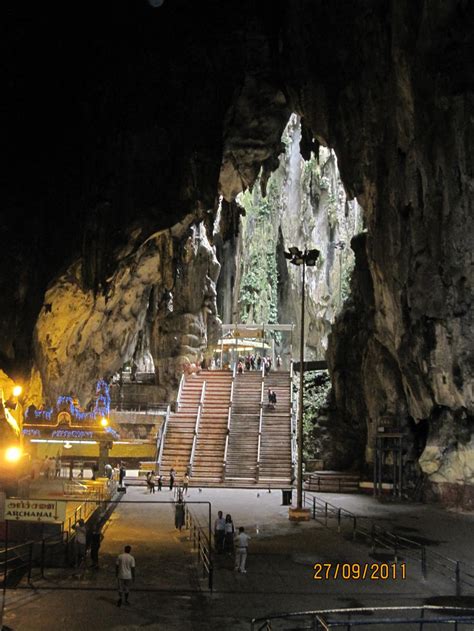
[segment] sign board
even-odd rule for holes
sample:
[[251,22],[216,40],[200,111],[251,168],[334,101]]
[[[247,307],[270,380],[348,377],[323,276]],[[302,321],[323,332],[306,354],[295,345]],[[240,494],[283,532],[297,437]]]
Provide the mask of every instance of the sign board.
[[61,522],[65,520],[66,506],[67,502],[47,499],[5,499],[4,519],[12,521],[28,521],[54,523],[55,522]]
[[240,329],[236,328],[232,333],[235,338],[240,338],[259,339],[263,337],[264,333],[262,329],[252,329],[248,328],[244,329]]

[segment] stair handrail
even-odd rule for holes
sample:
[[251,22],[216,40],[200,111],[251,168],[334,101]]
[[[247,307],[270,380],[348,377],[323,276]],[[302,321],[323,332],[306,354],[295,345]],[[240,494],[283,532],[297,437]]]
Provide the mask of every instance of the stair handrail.
[[261,443],[262,432],[263,420],[263,409],[264,391],[265,385],[263,371],[262,374],[262,378],[261,393],[260,402],[259,425],[258,437],[257,456],[257,468],[256,466],[257,481],[259,480],[260,472]]
[[179,411],[179,408],[181,403],[181,399],[182,391],[184,386],[185,378],[185,373],[183,372],[181,376],[176,401],[176,411]]
[[191,453],[189,463],[189,475],[192,475],[193,464],[197,442],[199,431],[199,427],[201,418],[202,410],[204,403],[206,388],[206,381],[204,381],[202,386],[200,399],[197,412],[194,433]]
[[234,388],[234,383],[236,372],[236,365],[234,365],[232,376],[230,395],[229,405],[228,409],[227,428],[226,434],[224,454],[223,463],[223,481],[225,480],[226,474],[227,457],[229,440],[230,431],[231,425],[231,413],[233,400]]
[[295,402],[293,394],[293,377],[294,373],[293,362],[293,358],[290,361],[290,420],[291,442],[291,456],[292,478],[295,479],[296,467],[296,456],[297,452],[296,435],[296,421]]
[[164,447],[165,438],[168,426],[169,419],[171,410],[171,404],[168,404],[166,412],[165,420],[160,429],[157,438],[157,470],[159,474],[161,465]]

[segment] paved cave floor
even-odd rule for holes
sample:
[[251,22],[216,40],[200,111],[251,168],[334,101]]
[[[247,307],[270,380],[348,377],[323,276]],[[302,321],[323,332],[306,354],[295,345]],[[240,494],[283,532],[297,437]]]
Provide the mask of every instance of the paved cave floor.
[[[172,499],[168,490],[150,496],[144,487],[129,487],[124,501],[144,502],[139,504],[119,503],[105,528],[98,571],[87,569],[81,578],[74,569],[47,570],[45,580],[33,576],[34,588],[8,590],[3,624],[16,631],[151,630],[250,629],[249,620],[272,612],[336,607],[416,605],[425,602],[453,604],[454,583],[430,570],[426,581],[422,579],[419,564],[407,558],[407,578],[383,581],[333,579],[313,581],[313,564],[318,563],[372,563],[375,559],[366,543],[356,542],[316,521],[298,524],[288,521],[288,508],[281,505],[281,491],[223,489],[189,489],[188,501],[211,502],[213,521],[219,509],[232,515],[236,527],[243,525],[252,538],[245,576],[233,571],[233,559],[226,555],[215,555],[214,594],[209,596],[207,585],[195,563],[196,556],[188,540],[189,532],[175,530],[172,505],[152,503]],[[474,515],[447,511],[431,506],[376,501],[372,497],[320,493],[318,497],[360,515],[368,515],[384,526],[400,534],[425,543],[428,549],[462,560],[474,568],[474,549],[473,545]],[[129,607],[116,607],[114,560],[125,544],[130,544],[137,563],[137,578]],[[203,522],[207,524],[207,505],[189,505]],[[474,605],[474,590],[464,590],[464,605]]]

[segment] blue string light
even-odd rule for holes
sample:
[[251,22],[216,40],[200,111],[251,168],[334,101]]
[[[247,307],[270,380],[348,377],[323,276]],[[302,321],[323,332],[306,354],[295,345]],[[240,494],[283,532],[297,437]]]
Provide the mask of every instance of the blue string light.
[[50,408],[43,410],[34,410],[34,418],[38,420],[51,421],[53,416],[54,410],[61,411],[67,411],[73,417],[80,421],[90,421],[95,422],[99,418],[104,417],[108,417],[110,410],[110,393],[108,383],[104,380],[99,380],[96,385],[95,397],[95,404],[93,410],[89,412],[84,412],[74,405],[73,397],[62,395],[58,397],[55,408]]

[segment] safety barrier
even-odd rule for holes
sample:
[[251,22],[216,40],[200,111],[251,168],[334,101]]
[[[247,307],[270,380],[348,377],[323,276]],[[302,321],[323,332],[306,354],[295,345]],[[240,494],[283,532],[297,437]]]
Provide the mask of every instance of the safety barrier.
[[208,582],[208,587],[211,592],[213,591],[213,571],[214,573],[212,558],[212,545],[210,525],[210,503],[209,506],[209,523],[207,529],[203,526],[185,503],[185,526],[190,532],[189,538],[192,543],[193,547],[196,551],[198,564],[202,565],[202,577],[205,578],[207,574]]
[[229,405],[228,409],[227,428],[226,434],[224,454],[223,463],[223,479],[225,482],[226,475],[227,457],[229,440],[231,425],[232,408],[234,387],[236,372],[236,365],[234,365],[232,376],[231,388]]
[[260,475],[260,470],[261,448],[262,437],[263,417],[263,413],[264,391],[264,371],[262,371],[262,379],[260,399],[259,425],[258,434],[257,457],[256,468],[256,479],[258,482]]
[[164,446],[165,438],[168,426],[171,409],[171,404],[167,404],[165,420],[161,426],[157,438],[157,457],[156,455],[157,470],[159,473],[161,464]]
[[296,478],[297,452],[297,446],[296,437],[297,433],[296,422],[296,416],[295,401],[293,393],[293,378],[294,374],[293,361],[292,359],[290,362],[290,425],[291,447],[291,476],[294,481]]
[[206,389],[206,381],[204,381],[202,387],[200,399],[198,407],[194,431],[193,441],[189,463],[189,475],[192,475],[194,457],[198,439],[200,422],[203,408],[204,404]]
[[271,631],[279,629],[287,629],[289,623],[296,623],[298,629],[312,629],[316,631],[327,631],[331,629],[342,628],[347,631],[369,626],[375,630],[385,631],[388,625],[413,629],[416,624],[419,631],[423,631],[427,627],[435,625],[451,628],[457,631],[472,629],[472,624],[474,620],[474,609],[428,605],[422,606],[353,608],[349,609],[331,609],[275,614],[262,618],[253,618],[250,624],[251,631]]
[[396,564],[402,550],[405,558],[411,559],[418,563],[422,577],[427,578],[429,569],[445,577],[454,582],[456,596],[461,595],[463,585],[474,588],[474,569],[461,562],[429,549],[424,545],[418,542],[383,529],[369,518],[358,516],[351,512],[314,496],[304,493],[303,500],[304,505],[311,508],[313,518],[329,528],[335,527],[339,533],[349,533],[354,541],[358,538],[365,540],[371,547],[372,553],[381,548],[392,554]]

